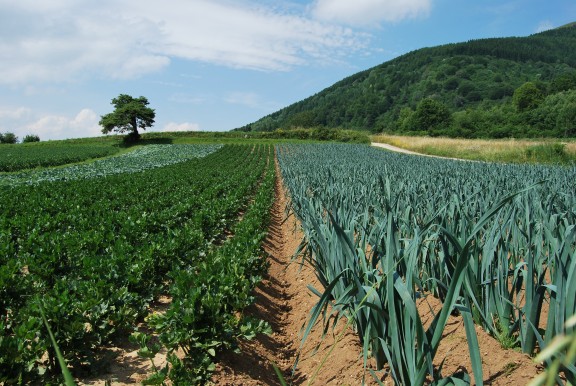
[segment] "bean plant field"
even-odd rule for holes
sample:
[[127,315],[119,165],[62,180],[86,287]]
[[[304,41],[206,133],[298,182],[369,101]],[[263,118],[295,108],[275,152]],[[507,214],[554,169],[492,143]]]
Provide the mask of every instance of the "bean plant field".
[[111,155],[117,153],[121,148],[108,144],[48,144],[40,143],[38,144],[24,144],[20,146],[4,147],[0,153],[0,172],[10,172],[39,167],[45,167],[62,165],[77,162],[83,161],[94,158],[99,158]]
[[[322,288],[311,288],[317,302],[301,335],[305,342],[315,322],[333,323],[335,318],[349,321],[363,348],[359,354],[375,380],[402,385],[483,383],[482,362],[475,329],[480,326],[504,346],[533,356],[544,351],[543,364],[550,369],[552,383],[576,384],[574,340],[576,305],[576,167],[523,165],[455,161],[391,153],[364,145],[284,143],[275,145],[254,142],[243,144],[204,144],[148,145],[121,152],[109,145],[69,145],[76,159],[47,152],[28,153],[28,146],[10,146],[11,156],[0,153],[0,273],[0,384],[60,384],[67,370],[78,380],[105,368],[106,350],[128,340],[139,347],[138,355],[152,361],[160,351],[166,353],[166,363],[151,370],[144,384],[202,385],[209,382],[222,352],[239,350],[239,341],[270,332],[270,326],[243,311],[255,301],[254,290],[266,272],[268,262],[262,248],[267,236],[277,177],[281,177],[291,200],[287,213],[295,213],[304,235],[298,259],[313,266]],[[433,363],[450,314],[463,318],[472,366],[466,373],[447,373]],[[441,302],[432,323],[423,323],[417,305],[433,298]],[[170,300],[159,312],[157,307],[160,296]],[[59,355],[65,360],[66,368],[59,366]],[[276,176],[275,160],[282,175]]]
[[[181,161],[164,167],[165,149],[143,147],[160,161],[158,167],[124,171],[92,178],[50,179],[34,184],[1,184],[0,193],[0,383],[12,384],[45,383],[57,377],[60,372],[41,313],[43,309],[62,354],[75,376],[89,370],[98,362],[101,349],[115,340],[132,332],[136,323],[145,317],[152,301],[162,293],[173,297],[169,308],[165,313],[148,316],[148,325],[158,334],[160,343],[171,352],[181,349],[187,354],[184,358],[170,357],[171,366],[153,375],[155,380],[169,378],[187,384],[200,383],[208,375],[216,351],[234,346],[236,338],[266,329],[264,325],[237,317],[236,312],[251,303],[250,293],[263,269],[259,246],[265,234],[265,226],[272,198],[274,176],[272,147],[268,145],[244,146],[214,146],[190,145],[184,158],[176,158]],[[148,344],[147,335],[134,336],[142,345],[143,354],[155,351]],[[127,158],[140,158],[136,150],[132,155],[117,157],[116,161],[124,165]],[[173,145],[163,145],[174,151]]]

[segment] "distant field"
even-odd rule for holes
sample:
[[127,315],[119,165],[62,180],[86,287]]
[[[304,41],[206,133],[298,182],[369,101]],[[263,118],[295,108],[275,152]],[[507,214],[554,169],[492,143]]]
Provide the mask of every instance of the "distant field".
[[377,135],[372,137],[373,142],[385,143],[420,153],[448,157],[495,162],[530,163],[570,163],[576,161],[576,142],[560,140],[517,140],[513,139],[497,140],[463,139],[420,137],[389,135]]
[[74,163],[96,158],[100,158],[112,155],[121,151],[120,147],[114,144],[97,144],[93,143],[73,144],[62,141],[56,142],[48,142],[33,144],[3,145],[0,148],[0,172],[11,172],[40,167],[48,167]]
[[162,145],[153,144],[138,147],[131,151],[114,156],[57,168],[45,169],[37,169],[0,175],[0,185],[36,184],[45,181],[60,181],[103,177],[108,175],[126,173],[135,173],[150,169],[161,167],[197,158],[201,158],[219,149],[223,145],[211,144],[202,144]]

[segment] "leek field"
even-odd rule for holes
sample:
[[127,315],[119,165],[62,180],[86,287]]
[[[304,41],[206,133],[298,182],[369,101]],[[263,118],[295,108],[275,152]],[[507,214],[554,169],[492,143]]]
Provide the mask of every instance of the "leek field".
[[[364,358],[373,357],[377,370],[385,369],[397,385],[421,385],[430,380],[444,384],[472,381],[439,372],[432,364],[448,315],[455,312],[462,316],[466,328],[475,384],[482,384],[482,366],[474,325],[479,325],[498,339],[531,355],[551,344],[556,336],[574,333],[574,326],[566,327],[565,322],[576,313],[576,168],[479,163],[435,159],[392,153],[364,146],[363,145],[280,145],[277,150],[283,177],[291,195],[293,211],[301,222],[305,234],[304,257],[315,269],[323,288],[313,290],[321,297],[313,312],[304,340],[315,321],[335,313],[351,321],[364,347]],[[439,298],[444,303],[430,327],[425,329],[416,308],[417,301],[428,296]],[[558,367],[555,381],[576,383],[576,368],[573,362]]]
[[[504,346],[542,357],[550,383],[576,384],[575,337],[576,291],[576,166],[522,165],[455,161],[391,153],[364,145],[325,143],[279,142],[275,145],[258,139],[209,144],[151,144],[121,151],[111,144],[72,144],[61,154],[47,143],[36,154],[20,144],[9,148],[10,156],[0,152],[0,363],[0,384],[59,384],[70,372],[77,380],[99,369],[106,349],[128,340],[140,346],[139,356],[152,360],[161,349],[167,352],[167,364],[149,374],[146,384],[206,385],[222,352],[237,349],[239,340],[270,332],[268,323],[245,316],[243,310],[254,302],[253,291],[268,268],[261,245],[266,237],[276,178],[281,177],[292,201],[288,211],[297,215],[304,233],[298,260],[313,266],[323,288],[311,288],[318,300],[302,333],[305,340],[315,322],[334,323],[333,316],[347,320],[359,337],[368,374],[402,385],[483,383],[482,365],[474,327],[481,326]],[[432,364],[449,315],[459,315],[464,321],[474,375],[444,373]],[[432,323],[424,326],[416,306],[431,296],[443,302]],[[161,313],[155,308],[160,297],[171,299]],[[275,159],[282,175],[276,176]]]

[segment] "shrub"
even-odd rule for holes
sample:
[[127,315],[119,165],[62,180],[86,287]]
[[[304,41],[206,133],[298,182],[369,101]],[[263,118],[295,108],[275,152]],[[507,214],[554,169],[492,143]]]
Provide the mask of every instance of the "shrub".
[[544,98],[544,96],[542,92],[535,83],[531,82],[526,82],[521,86],[514,91],[513,98],[512,100],[518,111],[522,112],[536,108],[540,104]]
[[0,143],[7,144],[14,144],[18,142],[18,138],[15,134],[10,132],[7,132],[3,134],[0,134]]
[[561,143],[551,143],[549,144],[541,144],[528,147],[525,151],[525,155],[528,161],[536,162],[536,161],[548,163],[564,163],[568,162],[568,157],[565,151],[565,144]]
[[426,98],[419,102],[415,112],[414,119],[417,129],[430,131],[450,124],[451,118],[451,114],[447,107],[441,102],[431,98]]
[[29,134],[25,136],[22,141],[23,143],[40,142],[40,138],[38,135],[34,134]]

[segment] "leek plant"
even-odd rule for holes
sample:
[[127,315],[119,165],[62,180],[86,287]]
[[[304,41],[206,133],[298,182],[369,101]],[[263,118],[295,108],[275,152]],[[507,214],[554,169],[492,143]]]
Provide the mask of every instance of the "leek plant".
[[76,384],[69,370],[66,362],[61,352],[58,344],[55,338],[49,323],[45,315],[43,307],[39,297],[36,297],[36,302],[38,306],[43,322],[46,328],[50,338],[51,343],[59,364],[64,381],[65,386],[75,386]]
[[[340,220],[331,213],[343,214],[338,207],[324,208],[330,223],[313,222],[315,227],[310,231],[308,261],[317,269],[321,282],[325,284],[325,290],[314,310],[303,337],[304,341],[320,315],[327,315],[328,310],[341,313],[353,320],[363,343],[365,362],[370,352],[380,370],[387,362],[393,379],[399,384],[422,385],[428,376],[439,382],[443,381],[442,375],[434,370],[433,361],[445,326],[452,311],[457,308],[463,316],[476,384],[482,384],[482,366],[469,303],[460,296],[460,288],[463,284],[476,238],[488,221],[516,196],[510,194],[489,210],[476,224],[470,235],[462,239],[441,226],[433,235],[442,246],[451,245],[455,255],[451,258],[456,262],[442,308],[428,329],[425,329],[416,307],[416,300],[421,294],[418,277],[418,272],[409,268],[416,266],[422,243],[422,235],[430,233],[436,216],[421,228],[415,229],[415,237],[402,243],[398,236],[399,228],[389,206],[386,213],[381,213],[377,216],[384,223],[374,227],[379,233],[368,237],[378,241],[370,259],[366,258],[366,244],[363,248],[354,241],[354,233],[344,229]],[[454,375],[445,380],[455,381]]]
[[[387,368],[396,383],[420,385],[427,376],[439,383],[464,381],[453,377],[446,378],[432,364],[448,315],[456,312],[462,316],[468,338],[475,383],[482,384],[482,370],[474,328],[476,322],[504,343],[521,346],[529,354],[553,339],[576,304],[574,292],[574,256],[576,245],[574,234],[576,207],[574,195],[575,168],[563,168],[475,163],[435,160],[384,152],[364,146],[342,145],[284,145],[277,148],[282,173],[291,197],[292,208],[301,222],[304,233],[305,260],[315,268],[323,290],[312,289],[321,299],[312,311],[310,324],[304,332],[305,339],[316,321],[334,314],[352,321],[363,345],[365,362],[372,356],[378,368]],[[416,299],[424,296],[437,296],[444,304],[429,327],[425,330],[416,309]],[[544,307],[550,310],[544,331],[536,328],[544,322],[542,314]]]
[[[547,385],[545,386],[563,385],[566,379],[568,385],[576,385],[576,314],[572,315],[565,324],[566,332],[558,335],[537,355],[534,362],[545,362],[547,365],[547,369],[532,381],[528,386],[536,386]],[[560,376],[561,372],[564,377]]]

